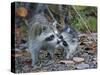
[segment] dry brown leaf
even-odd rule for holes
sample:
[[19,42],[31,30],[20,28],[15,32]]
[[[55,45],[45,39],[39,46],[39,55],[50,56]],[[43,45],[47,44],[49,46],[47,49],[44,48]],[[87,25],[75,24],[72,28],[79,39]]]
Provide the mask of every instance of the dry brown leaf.
[[27,61],[22,61],[22,65],[23,64],[31,65],[32,64],[32,60],[25,60]]
[[16,9],[16,13],[17,15],[22,17],[26,17],[28,13],[28,10],[24,7],[20,7]]

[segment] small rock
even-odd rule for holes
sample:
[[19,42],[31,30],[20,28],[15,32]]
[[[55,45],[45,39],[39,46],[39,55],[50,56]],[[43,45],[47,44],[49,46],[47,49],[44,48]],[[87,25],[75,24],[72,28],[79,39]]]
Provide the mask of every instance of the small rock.
[[70,64],[74,64],[74,61],[68,60],[62,60],[58,63]]
[[23,55],[21,54],[15,54],[15,57],[19,57]]
[[88,53],[84,53],[83,52],[82,57],[87,57],[88,55]]
[[94,55],[96,52],[94,50],[91,50],[87,51],[89,55]]
[[28,48],[24,49],[28,52],[30,52],[30,50]]
[[97,61],[97,58],[95,57],[92,59],[95,61]]
[[83,56],[85,61],[83,62],[87,63],[91,62],[93,58],[93,55],[89,55],[88,53],[84,53],[82,56],[82,58]]
[[89,63],[89,67],[92,68],[97,68],[97,62],[95,61],[93,61]]
[[22,67],[24,73],[31,72],[32,70],[31,66],[26,65]]
[[98,62],[96,61],[92,61],[93,64],[96,64]]
[[25,44],[20,44],[19,48],[22,49],[27,49],[28,46],[26,42]]
[[85,61],[84,60],[84,58],[79,57],[75,57],[74,56],[73,61],[77,62],[77,63]]
[[79,69],[88,69],[89,67],[89,65],[84,63],[83,63],[76,65],[76,68]]
[[15,51],[15,57],[17,57],[22,56],[22,52],[20,51]]
[[16,48],[15,47],[15,51],[20,51],[20,49]]

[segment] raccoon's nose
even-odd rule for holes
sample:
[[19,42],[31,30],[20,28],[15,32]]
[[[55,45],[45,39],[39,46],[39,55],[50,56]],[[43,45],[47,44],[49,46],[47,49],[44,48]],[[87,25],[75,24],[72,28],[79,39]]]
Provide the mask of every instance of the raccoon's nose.
[[58,37],[63,40],[63,36],[61,35]]
[[61,43],[60,42],[60,40],[57,40],[57,44]]

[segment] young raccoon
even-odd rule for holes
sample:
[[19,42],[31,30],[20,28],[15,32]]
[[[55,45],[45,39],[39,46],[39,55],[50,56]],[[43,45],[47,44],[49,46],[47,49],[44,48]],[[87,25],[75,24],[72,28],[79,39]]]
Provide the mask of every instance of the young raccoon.
[[35,14],[30,23],[28,29],[28,43],[29,47],[28,45],[31,54],[32,60],[32,66],[34,66],[38,61],[38,54],[41,49],[41,48],[45,47],[43,48],[47,48],[47,49],[50,54],[52,58],[53,54],[53,50],[54,52],[55,48],[59,48],[59,47],[63,48],[66,54],[66,59],[68,59],[72,57],[74,52],[77,50],[78,42],[77,34],[74,29],[67,25],[65,25],[65,27],[61,29],[61,32],[58,27],[57,29],[57,24],[55,21],[54,23],[48,22],[48,21],[44,15],[43,13],[39,13]]

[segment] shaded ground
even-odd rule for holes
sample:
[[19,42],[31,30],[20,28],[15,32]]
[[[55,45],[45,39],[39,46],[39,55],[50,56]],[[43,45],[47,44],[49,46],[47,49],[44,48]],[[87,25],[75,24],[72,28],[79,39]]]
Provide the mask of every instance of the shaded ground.
[[[40,51],[39,56],[39,61],[36,66],[32,67],[31,64],[31,57],[30,53],[29,53],[27,48],[27,44],[25,43],[20,44],[20,47],[16,48],[15,63],[15,67],[16,73],[21,73],[34,72],[38,72],[43,71],[41,72],[52,71],[57,71],[72,70],[81,69],[79,70],[84,69],[90,69],[97,68],[97,45],[91,37],[90,35],[86,34],[83,34],[79,35],[79,47],[76,53],[72,59],[68,60],[64,59],[62,55],[62,52],[56,51],[55,52],[54,58],[52,59],[51,60],[50,56],[47,51],[43,50]],[[97,39],[97,34],[95,33],[93,33],[93,37],[96,41],[97,40],[96,37]]]

